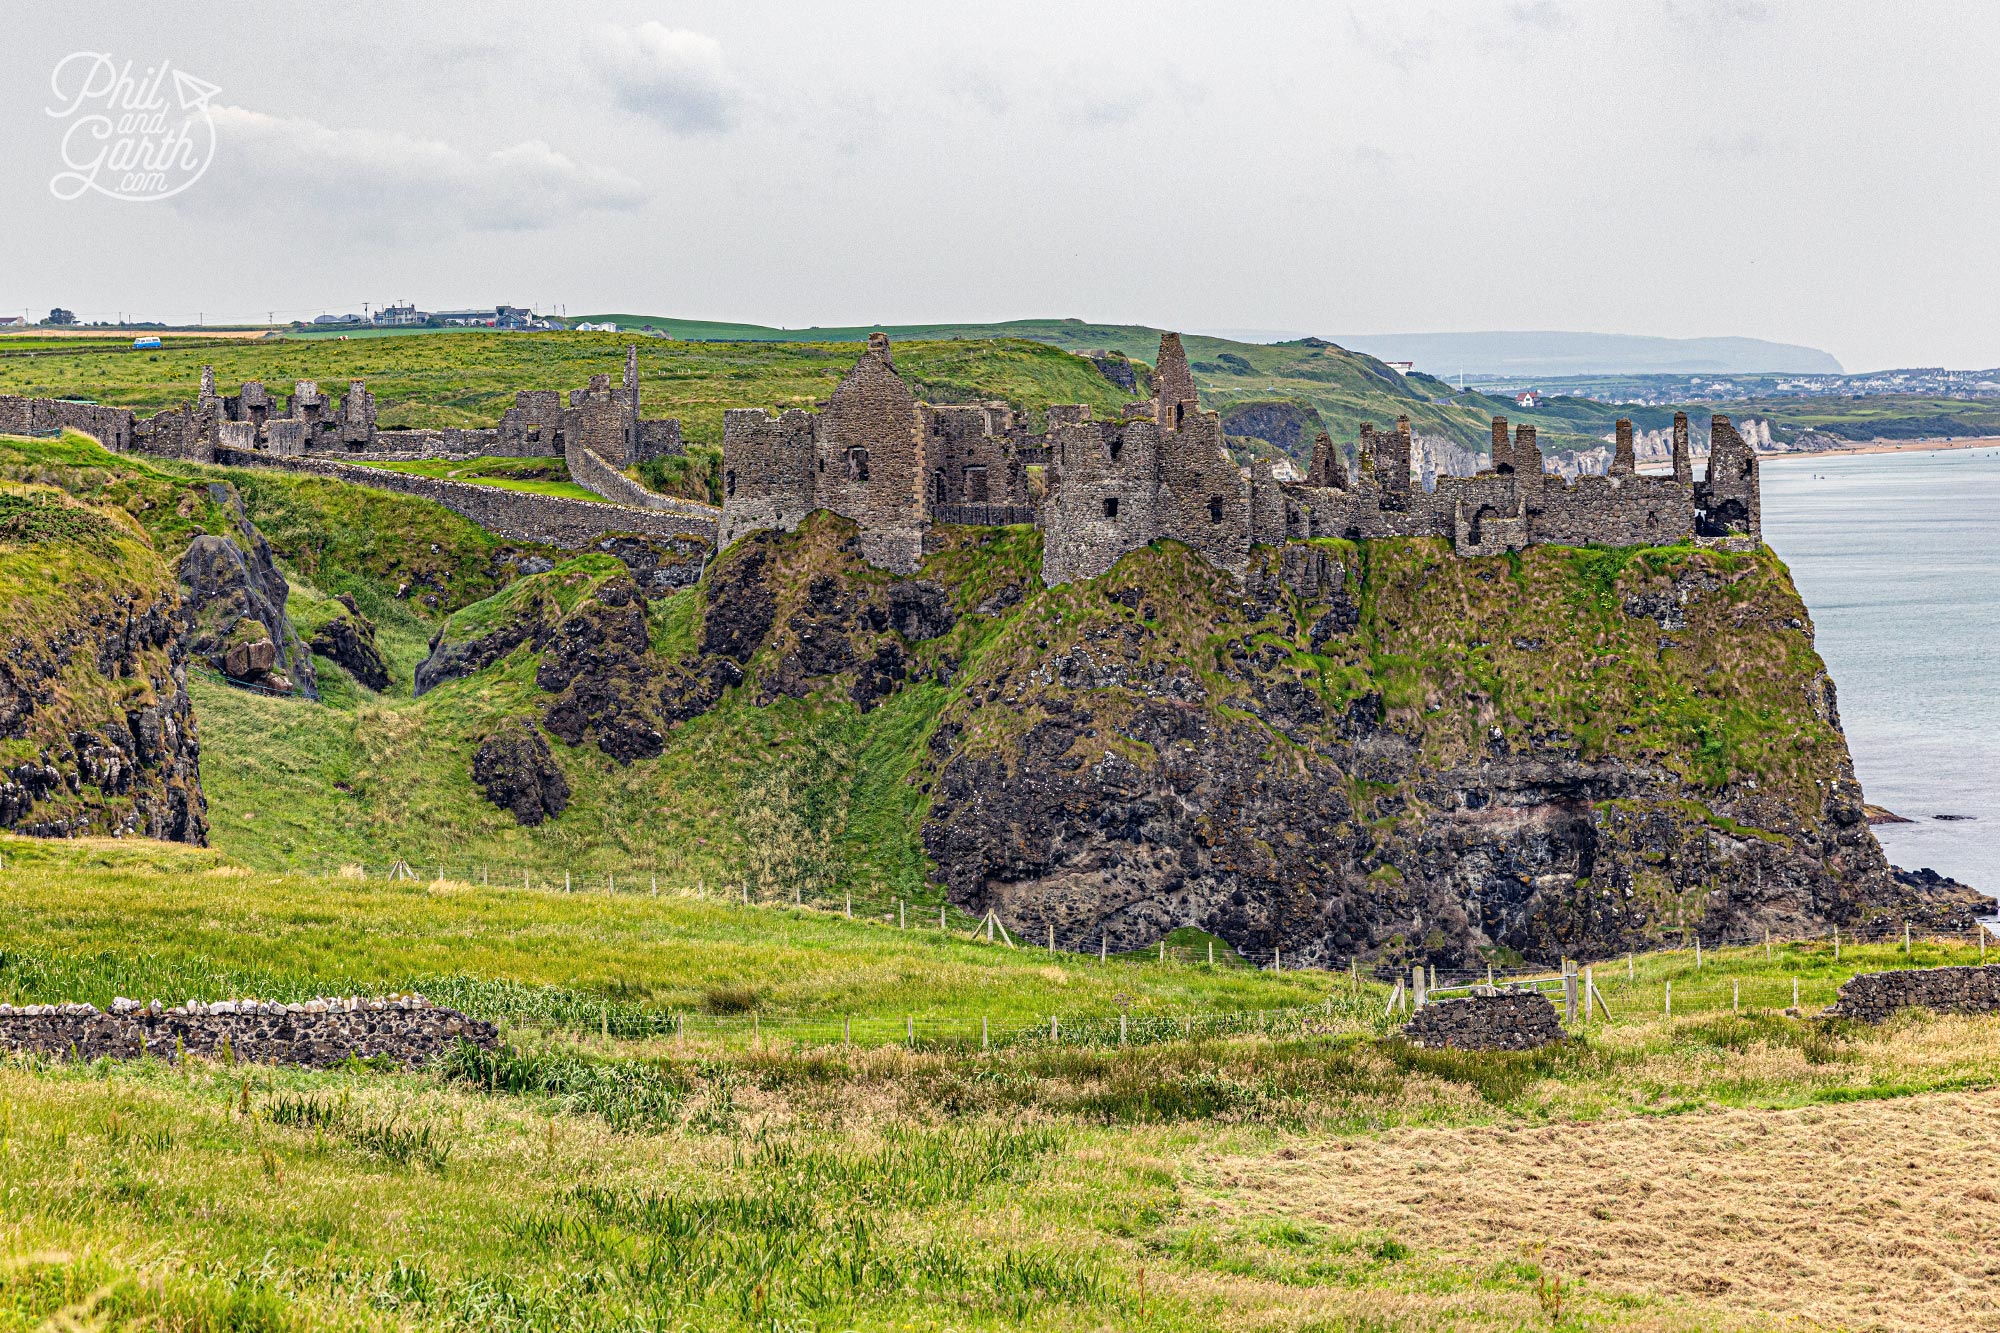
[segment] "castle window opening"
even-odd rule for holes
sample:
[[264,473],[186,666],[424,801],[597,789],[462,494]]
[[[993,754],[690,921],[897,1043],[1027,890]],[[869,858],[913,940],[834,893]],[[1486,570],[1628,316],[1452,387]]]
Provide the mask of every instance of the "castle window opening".
[[1213,524],[1220,524],[1223,520],[1224,505],[1221,496],[1210,497],[1208,503],[1209,521]]
[[850,480],[865,482],[869,480],[869,452],[866,448],[857,446],[849,449],[847,455],[848,475]]
[[1117,519],[1119,510],[1119,500],[1117,496],[1103,498],[1103,516],[1108,519]]
[[1115,464],[1119,462],[1122,451],[1123,443],[1122,438],[1113,438],[1108,443],[1110,461]]
[[736,469],[730,469],[725,472],[725,495],[734,497],[736,490]]
[[988,502],[987,468],[980,465],[969,465],[964,471],[965,502],[973,504],[983,504]]
[[1180,403],[1176,403],[1174,411],[1174,421],[1176,428],[1180,427],[1183,423],[1184,419],[1185,405]]

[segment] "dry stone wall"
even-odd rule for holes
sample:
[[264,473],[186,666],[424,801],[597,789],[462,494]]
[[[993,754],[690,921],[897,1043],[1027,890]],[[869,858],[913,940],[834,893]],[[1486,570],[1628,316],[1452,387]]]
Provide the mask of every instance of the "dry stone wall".
[[252,1000],[200,1003],[168,1009],[156,1001],[144,1006],[128,1000],[115,1001],[109,1013],[88,1004],[0,1005],[0,1048],[62,1059],[133,1058],[148,1056],[171,1061],[184,1053],[258,1063],[279,1063],[324,1068],[355,1058],[388,1057],[407,1067],[424,1067],[462,1039],[492,1050],[500,1044],[495,1026],[451,1009],[434,1006],[419,995],[387,999],[331,998],[291,1004]]
[[1537,991],[1498,991],[1475,994],[1468,998],[1431,1003],[1418,1010],[1412,1021],[1404,1027],[1404,1037],[1417,1046],[1475,1050],[1532,1050],[1562,1041],[1565,1035],[1552,1002]]
[[281,458],[227,449],[217,451],[219,463],[268,466],[325,476],[352,483],[414,495],[438,503],[502,537],[577,550],[612,532],[629,532],[664,538],[689,535],[712,543],[717,525],[716,511],[699,503],[655,496],[671,508],[637,509],[615,504],[539,494],[419,476],[310,457]]
[[1840,987],[1835,1004],[1825,1011],[1827,1016],[1850,1018],[1872,1023],[1884,1021],[1899,1009],[1921,1008],[1943,1013],[2000,1013],[2000,965],[1897,970],[1856,975]]

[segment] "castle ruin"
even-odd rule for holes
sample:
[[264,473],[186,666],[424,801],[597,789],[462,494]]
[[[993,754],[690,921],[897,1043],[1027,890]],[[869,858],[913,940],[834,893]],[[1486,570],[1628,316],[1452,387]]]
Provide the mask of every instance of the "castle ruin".
[[[1723,415],[1711,421],[1707,477],[1694,481],[1685,413],[1675,417],[1672,475],[1638,473],[1629,421],[1618,422],[1614,460],[1605,474],[1567,479],[1546,470],[1534,427],[1493,420],[1490,466],[1471,476],[1438,475],[1428,490],[1413,475],[1413,435],[1407,417],[1385,432],[1363,423],[1353,468],[1322,432],[1304,482],[1278,480],[1267,465],[1241,469],[1227,454],[1218,413],[1202,410],[1179,335],[1162,335],[1150,400],[1129,403],[1118,421],[1096,421],[1087,406],[1051,406],[1045,433],[1034,435],[1004,407],[935,407],[918,402],[894,368],[886,335],[875,333],[866,353],[819,411],[731,410],[725,418],[723,545],[762,527],[789,530],[815,509],[829,509],[861,524],[861,553],[878,566],[908,573],[920,564],[932,522],[1038,522],[1045,530],[1042,578],[1051,585],[1103,574],[1121,555],[1165,538],[1184,542],[1222,569],[1243,571],[1254,545],[1313,538],[1442,537],[1462,556],[1490,555],[1534,545],[1657,545],[1692,539],[1761,539],[1756,453]],[[1044,463],[1044,498],[1030,509],[1028,467]]]

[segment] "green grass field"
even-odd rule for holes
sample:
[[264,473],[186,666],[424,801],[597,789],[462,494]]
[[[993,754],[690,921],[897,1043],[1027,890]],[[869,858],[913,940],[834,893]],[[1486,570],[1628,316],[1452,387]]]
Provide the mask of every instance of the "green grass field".
[[[256,874],[205,851],[113,841],[62,844],[0,837],[0,1000],[254,991],[273,996],[456,977],[454,1000],[510,1025],[505,1054],[455,1057],[433,1073],[287,1070],[210,1064],[0,1062],[0,1185],[10,1203],[0,1258],[0,1329],[476,1329],[1699,1329],[1761,1326],[1751,1297],[1597,1272],[1571,1239],[1574,1217],[1517,1210],[1511,1234],[1466,1246],[1396,1212],[1310,1202],[1340,1189],[1433,1196],[1423,1161],[1466,1152],[1532,1169],[1554,1139],[1591,1145],[1553,1189],[1596,1191],[1583,1223],[1633,1214],[1634,1196],[1790,1138],[1790,1115],[1841,1114],[1833,1133],[1899,1134],[1907,1101],[2000,1088],[2000,1020],[1912,1016],[1879,1029],[1787,1019],[1775,1010],[1801,976],[1810,1010],[1854,969],[1975,959],[1968,940],[1845,948],[1814,943],[1652,955],[1593,964],[1614,1013],[1546,1052],[1485,1055],[1418,1050],[1394,1039],[1379,984],[1134,958],[1099,964],[838,915],[665,897]],[[1282,1023],[1120,1045],[1111,1026],[1060,1041],[899,1040],[902,1018],[1187,1013],[1286,1007]],[[1652,1122],[1694,1127],[1719,1124],[1712,1157],[1621,1154]],[[627,1036],[633,1014],[685,1008],[727,1024]],[[812,1014],[889,1019],[891,1031],[806,1029]],[[1644,1228],[1595,1252],[1647,1252]],[[1905,1233],[1893,1208],[1873,1224],[1886,1244]],[[1876,1265],[1877,1306],[1901,1275]],[[1673,981],[1675,1018],[1656,1001]]]

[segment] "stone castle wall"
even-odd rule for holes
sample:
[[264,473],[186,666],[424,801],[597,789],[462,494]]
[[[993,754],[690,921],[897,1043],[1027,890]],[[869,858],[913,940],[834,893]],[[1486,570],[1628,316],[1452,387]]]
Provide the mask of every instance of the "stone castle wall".
[[582,548],[608,533],[627,532],[660,537],[692,536],[712,542],[717,528],[717,511],[694,502],[655,497],[673,507],[638,509],[615,504],[539,494],[412,475],[316,457],[277,457],[225,449],[217,451],[219,463],[272,466],[416,496],[435,502],[503,537],[573,549]]
[[[608,464],[593,451],[572,445],[567,457],[568,470],[574,482],[621,506],[684,513],[689,502],[651,492]],[[702,505],[703,512],[713,514],[712,510]]]
[[72,1060],[150,1057],[171,1062],[186,1054],[256,1063],[277,1063],[326,1068],[354,1058],[388,1057],[407,1067],[424,1067],[462,1040],[493,1050],[499,1045],[496,1027],[451,1009],[433,1006],[419,998],[393,1000],[322,1000],[301,1004],[243,1001],[169,1009],[116,1005],[109,1014],[86,1004],[0,1006],[0,1049]]
[[1920,1008],[1942,1013],[2000,1013],[2000,965],[1912,969],[1862,974],[1851,978],[1839,988],[1836,1003],[1825,1011],[1827,1015],[1880,1023],[1900,1009]]

